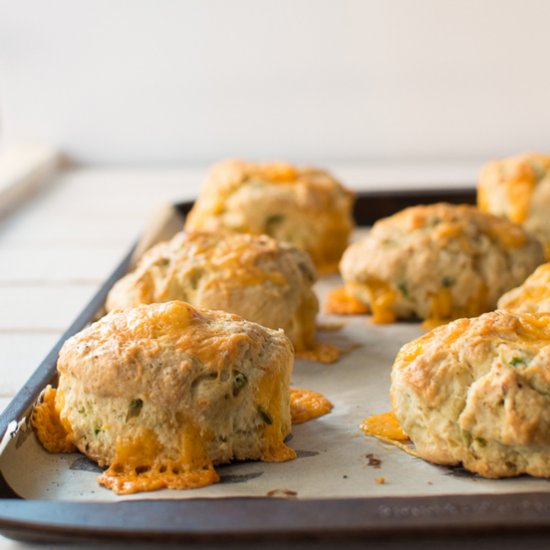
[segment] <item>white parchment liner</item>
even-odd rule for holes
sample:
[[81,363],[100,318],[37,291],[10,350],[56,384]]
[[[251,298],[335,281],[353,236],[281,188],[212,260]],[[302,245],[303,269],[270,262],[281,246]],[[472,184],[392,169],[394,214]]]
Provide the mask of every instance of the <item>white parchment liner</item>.
[[[222,482],[208,487],[184,491],[166,490],[120,497],[96,483],[100,469],[80,454],[52,455],[42,449],[31,430],[23,422],[17,435],[9,440],[0,457],[0,470],[13,489],[24,498],[87,501],[119,501],[124,499],[262,497],[274,492],[279,495],[294,495],[298,498],[326,498],[441,495],[446,494],[487,494],[550,491],[550,481],[523,476],[515,479],[487,480],[470,474],[461,469],[436,466],[410,456],[398,449],[367,437],[358,428],[364,417],[390,410],[388,391],[392,362],[400,346],[425,332],[418,324],[372,325],[366,316],[340,317],[320,315],[319,323],[342,321],[346,324],[340,331],[320,332],[320,339],[347,347],[362,344],[333,365],[297,360],[292,378],[293,386],[308,388],[322,393],[334,403],[334,409],[328,416],[294,427],[289,445],[297,451],[298,459],[284,463],[243,462],[217,467]],[[322,300],[327,290],[342,283],[337,276],[321,280],[316,287]],[[368,465],[372,458],[381,460],[381,465]]]

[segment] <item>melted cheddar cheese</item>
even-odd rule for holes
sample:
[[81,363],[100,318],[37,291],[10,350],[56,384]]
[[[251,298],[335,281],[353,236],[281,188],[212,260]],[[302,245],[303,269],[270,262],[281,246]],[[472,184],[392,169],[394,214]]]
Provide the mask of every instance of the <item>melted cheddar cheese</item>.
[[522,223],[526,220],[528,213],[531,197],[534,190],[536,180],[533,178],[518,180],[507,185],[506,194],[509,207],[508,213],[510,220],[516,223]]
[[360,428],[366,435],[374,437],[384,443],[392,445],[413,456],[420,458],[408,436],[403,430],[393,411],[378,415],[372,416],[364,420],[360,426]]
[[[387,324],[395,322],[396,315],[392,307],[396,300],[397,295],[391,285],[380,280],[375,279],[371,279],[366,283],[361,284],[357,283],[350,284],[346,287],[341,287],[334,290],[328,294],[325,304],[325,310],[329,313],[349,315],[362,314],[372,311],[371,322],[378,324]],[[354,296],[356,290],[367,295],[370,304],[370,308],[362,301]]]
[[454,311],[451,291],[447,288],[441,288],[432,297],[430,314],[427,319],[422,323],[425,328],[432,328],[444,324],[453,318]]
[[325,312],[333,314],[350,315],[370,313],[370,309],[362,302],[347,292],[346,287],[340,287],[331,291],[327,296],[325,304]]
[[387,324],[395,322],[396,318],[396,315],[392,308],[393,305],[396,299],[396,292],[389,284],[379,280],[371,279],[365,286],[369,295],[372,312],[372,322],[378,324]]
[[332,410],[333,406],[331,402],[322,395],[307,389],[291,388],[290,395],[291,416],[293,424],[299,424],[326,415]]
[[173,301],[147,306],[139,306],[130,310],[113,312],[96,323],[96,330],[82,332],[79,340],[92,346],[99,346],[111,339],[114,331],[117,335],[117,341],[127,341],[154,340],[160,342],[173,340],[176,349],[182,349],[199,359],[202,363],[211,365],[220,372],[226,363],[227,359],[235,356],[243,342],[249,340],[249,336],[241,331],[228,335],[223,326],[210,325],[206,335],[205,330],[209,317],[216,314],[208,310],[196,308],[182,301]]
[[[183,489],[198,487],[214,483],[219,479],[205,450],[199,433],[191,424],[187,424],[181,439],[181,456],[176,459],[163,456],[163,448],[152,431],[144,430],[132,439],[118,441],[114,460],[108,469],[98,478],[98,482],[118,494],[127,494],[164,488]],[[60,392],[49,385],[45,390],[42,402],[35,406],[32,418],[32,423],[41,444],[49,453],[67,453],[76,451],[70,435],[70,430],[60,418],[58,404]]]
[[319,342],[311,349],[296,351],[295,355],[297,358],[314,361],[317,361],[321,363],[328,364],[338,361],[342,353],[342,350],[333,344]]
[[185,238],[191,247],[190,257],[202,257],[202,270],[220,273],[226,272],[228,280],[243,285],[259,285],[269,281],[281,287],[289,283],[283,274],[277,271],[267,271],[257,266],[257,261],[263,256],[267,257],[280,254],[279,246],[276,242],[267,240],[260,243],[251,239],[250,235],[228,234],[226,239],[220,239],[219,234],[197,233],[186,234]]
[[68,453],[76,451],[76,447],[72,443],[70,427],[61,421],[58,407],[56,403],[57,390],[48,385],[43,394],[41,402],[34,407],[31,422],[39,441],[46,450],[51,453]]
[[233,281],[239,285],[259,285],[269,281],[281,287],[289,283],[283,274],[276,270],[268,271],[257,266],[258,259],[272,257],[281,254],[281,249],[275,241],[267,240],[261,241],[255,240],[249,235],[227,233],[226,238],[220,238],[223,233],[197,232],[179,234],[173,239],[174,243],[172,253],[173,259],[187,265],[193,261],[200,265],[202,271],[226,275],[226,281]]
[[317,300],[313,301],[310,296],[303,296],[300,304],[295,314],[295,324],[301,328],[300,334],[294,334],[293,343],[296,352],[315,348],[317,344],[316,339],[316,330],[315,319],[318,305]]
[[393,411],[381,414],[372,416],[364,420],[360,426],[361,430],[367,435],[368,435],[383,439],[401,441],[408,441],[409,439],[407,435],[403,430]]
[[295,459],[296,455],[295,451],[284,444],[284,439],[290,431],[290,426],[283,426],[281,404],[285,401],[281,394],[282,388],[280,383],[272,376],[267,374],[262,377],[259,383],[257,396],[258,408],[264,421],[263,436],[263,446],[261,454],[261,459],[268,462],[281,462]]
[[469,298],[464,305],[459,305],[454,303],[452,294],[450,289],[445,287],[441,288],[432,296],[430,313],[426,320],[422,324],[424,328],[431,329],[459,318],[466,317],[473,317],[481,314],[487,311],[488,307],[487,300],[487,290],[485,285],[480,285],[478,291]]
[[115,457],[109,468],[98,478],[98,482],[118,494],[129,494],[142,491],[158,490],[163,488],[178,489],[184,489],[195,488],[216,483],[219,478],[205,449],[200,434],[190,421],[182,430],[180,446],[181,455],[174,458],[166,455],[154,432],[144,429],[130,440],[118,440]]

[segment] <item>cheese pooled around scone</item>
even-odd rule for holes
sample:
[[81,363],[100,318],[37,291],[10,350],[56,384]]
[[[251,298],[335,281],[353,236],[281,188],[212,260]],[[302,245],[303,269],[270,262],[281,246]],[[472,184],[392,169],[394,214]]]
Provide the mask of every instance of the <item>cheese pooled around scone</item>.
[[436,324],[460,317],[471,317],[495,308],[499,297],[505,292],[523,282],[544,259],[543,249],[540,243],[519,226],[503,218],[481,212],[472,206],[440,203],[436,205],[411,207],[377,222],[365,238],[353,244],[346,250],[340,265],[346,294],[372,309],[374,322],[392,322],[396,319],[420,318]]
[[[101,484],[121,494],[164,488],[182,489],[207,485],[219,480],[212,465],[237,460],[285,461],[295,457],[294,451],[285,445],[284,439],[291,431],[289,387],[293,363],[292,345],[282,331],[274,331],[231,314],[194,308],[183,302],[173,302],[140,306],[130,310],[112,312],[68,340],[61,350],[58,362],[59,383],[53,407],[67,436],[57,447],[63,452],[69,442],[101,466],[110,467],[98,478]],[[38,436],[48,450],[55,451],[56,446],[48,431],[48,416],[37,405],[34,422]]]
[[215,230],[224,229],[238,232],[269,235],[280,241],[286,241],[309,253],[317,269],[322,273],[336,271],[339,259],[347,245],[353,225],[352,211],[354,195],[326,171],[311,167],[297,167],[284,163],[250,163],[236,160],[220,162],[210,169],[197,202],[188,216],[185,225],[185,230]]
[[489,478],[507,477],[525,474],[541,477],[550,477],[550,314],[523,315],[502,311],[496,311],[471,319],[461,319],[435,329],[426,335],[406,345],[400,350],[392,369],[390,394],[394,411],[403,429],[414,443],[418,456],[437,464],[455,465],[462,463],[465,468]]
[[318,310],[318,301],[312,287],[317,275],[307,254],[286,243],[280,243],[267,236],[257,236],[224,232],[179,232],[170,241],[157,244],[141,258],[135,270],[116,283],[107,298],[106,307],[108,311],[132,307],[141,304],[179,300],[185,301],[195,306],[238,314],[246,319],[274,329],[283,329],[298,351],[316,348],[315,321]]
[[547,257],[550,251],[550,217],[548,213],[550,209],[550,156],[539,154],[524,154],[490,162],[485,165],[481,171],[478,183],[478,205],[481,210],[506,217],[512,221],[521,224],[530,232],[537,236],[546,247]]

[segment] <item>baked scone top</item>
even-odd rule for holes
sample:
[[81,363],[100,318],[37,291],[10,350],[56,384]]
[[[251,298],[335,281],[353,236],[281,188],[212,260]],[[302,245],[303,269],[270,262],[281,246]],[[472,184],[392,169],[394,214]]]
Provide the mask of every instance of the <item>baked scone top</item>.
[[298,350],[312,348],[315,343],[315,319],[318,309],[318,301],[312,289],[316,276],[315,270],[307,254],[286,243],[280,243],[265,235],[259,236],[219,231],[215,232],[195,232],[179,232],[169,241],[156,245],[141,258],[135,270],[116,283],[107,299],[107,310],[132,307],[136,305],[173,300],[182,300],[197,306],[237,313],[247,319],[269,327],[283,328]]
[[542,245],[521,227],[501,217],[481,212],[473,206],[441,203],[427,206],[422,205],[409,208],[377,222],[365,238],[349,246],[342,259],[340,266],[347,292],[371,307],[376,320],[390,322],[398,318],[416,318],[443,321],[464,316],[473,316],[495,308],[498,299],[503,293],[521,283],[544,259]]
[[[258,354],[262,345],[268,338],[286,339],[232,314],[196,308],[182,301],[172,301],[167,303],[142,306],[122,311],[114,311],[71,338],[64,344],[59,356],[58,371],[61,375],[69,374],[80,380],[87,390],[99,396],[108,397],[134,396],[145,391],[156,404],[176,400],[182,391],[181,382],[189,383],[187,370],[196,368],[198,364],[192,361],[198,360],[205,368],[214,372],[221,372],[224,367],[237,361],[239,356],[255,348]],[[132,358],[158,359],[168,350],[179,352],[190,358],[188,364],[150,363],[153,368],[145,369]]]
[[514,476],[523,473],[550,478],[550,315],[521,315],[503,311],[496,311],[471,319],[461,319],[436,329],[403,347],[397,357],[392,370],[391,398],[394,410],[401,425],[415,444],[417,452],[425,459],[442,464],[463,464],[468,469],[488,477]]
[[550,156],[539,154],[523,154],[499,160],[491,161],[484,166],[480,174],[478,188],[478,205],[481,210],[497,214],[504,215],[516,223],[523,223],[528,217],[531,198],[537,184],[550,176]]
[[214,230],[222,228],[238,232],[269,235],[279,240],[292,243],[310,254],[316,267],[323,272],[334,269],[346,245],[353,226],[352,212],[353,194],[327,172],[314,167],[297,167],[284,163],[252,163],[235,160],[229,160],[214,165],[209,172],[198,200],[186,220],[185,229]]
[[196,218],[210,214],[219,214],[224,211],[228,197],[245,183],[292,185],[298,187],[305,185],[310,188],[315,197],[317,204],[303,205],[320,208],[330,208],[335,206],[331,202],[334,190],[346,197],[353,197],[352,193],[326,171],[315,167],[297,167],[284,162],[258,163],[253,163],[240,160],[226,160],[212,166],[204,183],[200,199],[200,208],[195,208],[186,222],[191,225],[196,225],[200,223]]
[[545,312],[550,313],[550,263],[546,263],[538,267],[534,273],[528,277],[522,285],[511,290],[502,296],[498,302],[498,308],[520,313],[541,313]]

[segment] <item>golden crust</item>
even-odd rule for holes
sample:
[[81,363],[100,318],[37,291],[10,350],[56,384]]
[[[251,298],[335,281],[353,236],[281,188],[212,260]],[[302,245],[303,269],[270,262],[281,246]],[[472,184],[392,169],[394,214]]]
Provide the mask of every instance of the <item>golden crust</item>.
[[550,156],[530,153],[489,162],[481,170],[478,183],[478,206],[482,211],[504,216],[516,223],[524,224],[527,229],[539,237],[544,244],[548,245],[550,241],[550,223],[548,219],[547,212],[550,205]]
[[185,230],[216,230],[221,229],[254,234],[267,234],[281,241],[288,241],[309,253],[316,267],[323,273],[335,270],[339,259],[346,246],[353,226],[352,211],[354,195],[327,172],[313,167],[297,167],[284,163],[252,163],[236,160],[217,163],[209,172],[200,196],[186,220]]
[[538,267],[534,273],[520,286],[511,290],[502,296],[498,302],[498,308],[520,313],[537,313],[550,312],[550,263],[546,263]]
[[132,307],[137,305],[174,300],[182,300],[196,306],[235,313],[249,320],[274,329],[282,328],[291,340],[298,351],[313,349],[315,345],[315,318],[318,311],[318,302],[312,286],[316,278],[316,273],[307,254],[286,243],[279,243],[265,235],[259,236],[221,232],[196,232],[178,233],[168,242],[160,243],[147,252],[139,262],[135,270],[119,281],[110,292],[106,304],[107,310]]
[[212,465],[234,459],[289,460],[296,454],[283,443],[290,430],[289,387],[293,361],[292,345],[282,332],[270,330],[231,314],[195,308],[183,302],[174,301],[160,304],[144,305],[130,310],[114,311],[67,341],[61,350],[58,363],[59,383],[55,399],[56,411],[71,443],[101,465],[110,466],[100,479],[101,483],[119,493],[124,493],[168,487],[177,488],[197,487],[218,480]]
[[350,245],[343,256],[340,266],[347,294],[371,308],[374,322],[392,322],[397,318],[420,318],[436,324],[463,316],[474,316],[495,308],[498,298],[505,292],[522,282],[544,259],[543,249],[539,242],[519,226],[503,218],[482,212],[470,205],[453,205],[441,203],[427,206],[422,205],[408,208],[388,218],[378,221],[364,239]]
[[519,315],[497,310],[473,319],[461,319],[439,328],[404,346],[399,353],[392,368],[391,398],[394,411],[403,429],[415,444],[417,454],[427,460],[441,464],[463,464],[465,468],[490,478],[515,476],[525,473],[535,476],[550,477],[550,315]]

